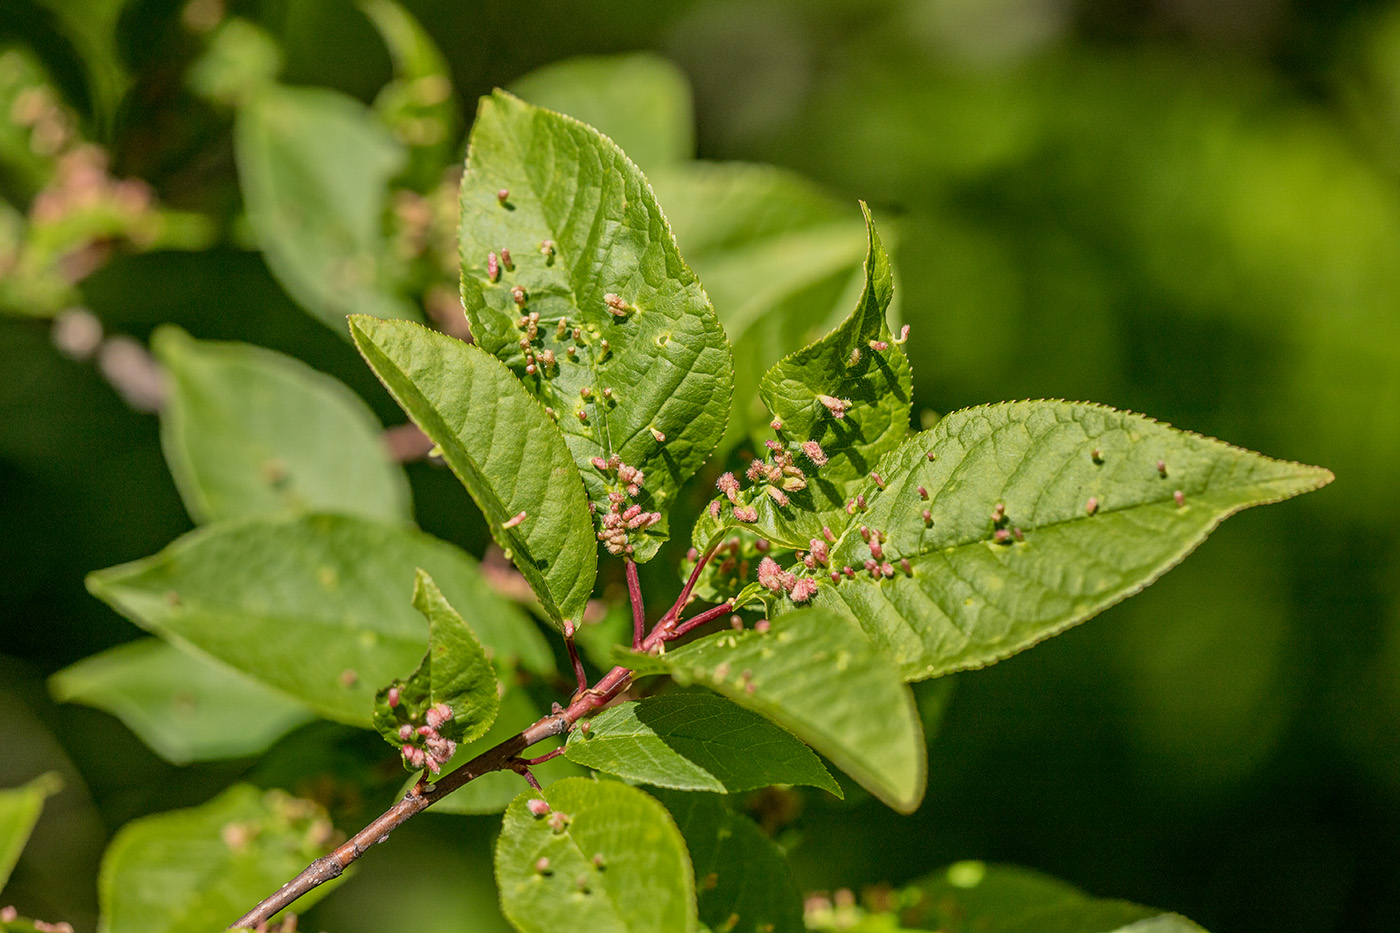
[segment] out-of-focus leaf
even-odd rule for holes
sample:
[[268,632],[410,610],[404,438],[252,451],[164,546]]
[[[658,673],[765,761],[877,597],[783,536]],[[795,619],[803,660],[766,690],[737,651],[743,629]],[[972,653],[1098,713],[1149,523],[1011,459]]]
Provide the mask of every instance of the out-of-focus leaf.
[[392,267],[383,227],[388,184],[404,166],[404,151],[390,133],[357,101],[328,89],[269,86],[245,102],[235,123],[235,151],[248,219],[274,275],[300,305],[342,335],[345,315],[358,312],[378,317],[418,319],[418,310],[398,293],[395,282],[400,271]]
[[714,794],[664,792],[659,796],[679,826],[693,863],[696,882],[699,920],[713,930],[725,929],[735,933],[804,933],[802,896],[790,872],[783,850],[749,819],[732,811]]
[[860,489],[869,509],[855,512],[830,549],[829,566],[863,568],[835,582],[820,574],[818,602],[857,620],[912,681],[995,662],[1084,620],[1146,586],[1185,557],[1226,517],[1250,506],[1279,501],[1326,485],[1333,479],[1328,470],[1272,459],[1136,415],[1093,404],[1044,401],[996,404],[952,413],[880,462],[885,489],[868,480]]
[[[661,516],[651,527],[627,528],[616,548],[630,545],[638,562],[651,558],[667,534],[666,516],[681,485],[707,458],[724,432],[733,380],[730,353],[724,334],[698,280],[680,257],[668,225],[642,174],[620,149],[586,125],[500,92],[482,100],[472,135],[462,193],[463,298],[477,344],[506,362],[557,418],[600,516],[627,505],[608,501],[611,492]],[[613,458],[644,473],[645,483],[624,482],[616,465],[590,467],[591,460]]]
[[[104,933],[205,933],[221,929],[325,852],[334,834],[334,827],[320,806],[275,790],[264,792],[248,785],[236,785],[202,806],[137,819],[119,830],[104,856],[99,878],[99,895]],[[298,909],[304,909],[335,886],[322,885],[298,902]]]
[[242,104],[272,85],[283,65],[282,53],[274,38],[260,27],[245,19],[232,17],[221,23],[210,37],[204,52],[188,71],[186,81],[196,94],[232,105]]
[[315,717],[306,707],[219,663],[179,649],[159,639],[139,639],[82,660],[53,675],[48,685],[58,701],[82,703],[111,713],[161,756],[175,764],[256,755],[287,732]]
[[817,608],[790,612],[773,621],[768,631],[719,632],[658,656],[630,656],[625,662],[642,673],[664,669],[680,684],[699,683],[759,713],[796,735],[897,811],[912,812],[923,798],[926,775],[926,748],[913,698],[894,665],[854,626],[836,614]]
[[0,791],[0,892],[4,888],[41,813],[45,799],[60,790],[61,782],[56,774],[44,774],[21,787]]
[[403,469],[389,459],[380,424],[364,402],[343,384],[286,355],[244,344],[197,341],[171,325],[154,333],[152,347],[170,377],[168,401],[161,411],[162,447],[185,504],[196,521],[207,522],[287,511],[338,512],[387,521],[411,521],[411,494]]
[[[407,748],[409,743],[422,750],[424,737],[415,731],[426,724],[442,739],[452,742],[472,742],[486,733],[497,716],[500,702],[496,674],[471,628],[450,604],[428,574],[420,569],[415,578],[412,604],[429,622],[429,646],[418,668],[405,681],[397,679],[376,694],[373,715],[374,728],[395,748]],[[412,771],[420,770],[423,763],[412,764],[404,753],[405,767]],[[441,722],[429,721],[429,711]],[[435,749],[428,743],[429,758]],[[410,735],[403,735],[405,725]]]
[[[1063,882],[1028,870],[1009,866],[989,866],[980,862],[960,862],[917,881],[894,897],[901,907],[897,914],[899,928],[909,930],[935,930],[944,933],[1205,933],[1199,926],[1177,915],[1123,901],[1096,899]],[[821,923],[815,929],[834,929]]]
[[350,322],[354,341],[375,372],[403,408],[436,445],[482,511],[494,537],[534,590],[547,615],[557,623],[581,620],[596,574],[597,544],[577,466],[557,427],[509,370],[479,348],[414,324],[357,317]]
[[795,738],[755,713],[722,698],[700,693],[664,694],[612,707],[591,718],[588,730],[572,729],[564,754],[578,764],[617,775],[629,781],[682,790],[733,793],[776,784],[806,784],[840,794],[840,789],[813,752]]
[[693,157],[695,144],[693,107],[688,82],[679,69],[668,61],[646,53],[605,57],[580,57],[548,65],[517,80],[510,88],[513,93],[535,105],[569,115],[599,130],[616,142],[631,159],[649,172]]
[[528,805],[542,796],[533,791],[520,794],[507,809],[496,851],[496,870],[503,912],[522,933],[551,933],[558,930],[587,930],[602,933],[691,933],[697,926],[693,872],[686,846],[672,818],[654,798],[625,784],[576,778],[562,781],[543,792],[550,811],[536,816]]
[[417,568],[428,570],[450,601],[473,619],[477,633],[498,664],[509,670],[517,662],[534,671],[552,670],[552,658],[537,627],[518,609],[486,586],[473,559],[453,546],[403,526],[381,525],[346,516],[313,515],[220,523],[183,536],[154,557],[93,573],[87,578],[90,591],[154,634],[189,645],[302,702],[327,718],[368,728],[375,689],[418,663],[427,643],[427,625],[409,601]]

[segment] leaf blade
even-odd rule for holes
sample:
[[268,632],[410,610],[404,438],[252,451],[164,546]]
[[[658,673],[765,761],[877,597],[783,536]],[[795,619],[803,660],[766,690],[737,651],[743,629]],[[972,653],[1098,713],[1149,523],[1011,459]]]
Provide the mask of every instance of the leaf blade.
[[625,779],[672,789],[733,793],[776,784],[808,784],[840,795],[840,789],[814,754],[799,741],[760,716],[722,698],[704,694],[673,694],[653,697],[612,707],[591,718],[589,730],[572,729],[565,745],[565,756],[577,764],[619,775]]
[[357,347],[392,395],[442,451],[444,458],[480,507],[497,542],[509,552],[553,621],[579,620],[592,590],[596,569],[596,543],[577,466],[558,430],[509,370],[476,347],[415,324],[357,316],[351,319],[351,332]]
[[62,784],[56,773],[43,774],[20,787],[0,791],[0,890],[3,890],[41,814],[46,798],[57,792]]
[[[594,505],[605,515],[609,509],[608,492],[624,492],[629,484],[589,466],[593,458],[617,458],[646,474],[645,490],[631,495],[646,512],[659,511],[660,521],[629,536],[635,560],[649,560],[666,536],[666,515],[682,483],[705,461],[724,433],[733,382],[731,354],[720,324],[699,283],[678,252],[670,228],[642,174],[614,143],[583,124],[500,92],[482,100],[473,129],[462,190],[462,297],[476,342],[506,363],[557,417]],[[513,263],[492,269],[489,258],[504,247],[512,251]],[[540,315],[534,324],[521,324],[530,313]]]

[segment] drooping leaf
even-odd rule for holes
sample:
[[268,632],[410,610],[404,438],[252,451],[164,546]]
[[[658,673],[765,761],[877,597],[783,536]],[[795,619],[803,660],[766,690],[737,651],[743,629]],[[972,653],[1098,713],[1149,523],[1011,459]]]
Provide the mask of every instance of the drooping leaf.
[[[620,530],[615,551],[631,545],[636,561],[649,560],[666,536],[667,513],[682,483],[698,469],[724,433],[733,381],[730,353],[722,329],[696,277],[681,259],[666,221],[643,176],[616,145],[586,125],[500,92],[482,100],[472,134],[462,194],[461,254],[463,299],[477,344],[506,362],[554,415],[584,476],[587,492],[601,516],[638,505],[642,524]],[[594,457],[606,464],[615,455],[624,466],[642,471],[645,481],[637,484],[621,476],[617,463],[595,468]],[[609,492],[624,496],[622,503],[609,502]]]
[[221,523],[189,533],[153,557],[89,574],[88,590],[149,631],[203,652],[338,721],[368,728],[375,689],[418,662],[427,643],[427,626],[409,602],[417,568],[427,569],[449,600],[473,619],[480,640],[507,671],[517,663],[536,671],[552,670],[554,662],[539,630],[521,611],[486,586],[473,559],[453,546],[406,527],[377,524],[346,516],[314,515]]
[[[221,929],[324,853],[334,834],[334,827],[320,806],[275,790],[265,792],[247,785],[236,785],[206,804],[190,809],[163,813],[135,820],[119,830],[103,857],[98,889],[104,933],[205,933]],[[297,903],[302,910],[333,888],[334,883],[320,886]]]
[[[508,770],[499,770],[483,774],[434,804],[428,812],[440,814],[477,814],[500,813],[518,796],[526,784],[522,776]],[[525,689],[511,688],[506,691],[501,699],[499,715],[489,730],[478,741],[460,745],[455,756],[443,768],[444,772],[451,771],[520,732],[543,717],[548,710],[535,701]],[[563,778],[584,776],[587,772],[562,755],[531,768],[531,772],[546,789]],[[411,779],[405,786],[405,792],[412,783]]]
[[49,681],[50,690],[60,702],[76,702],[107,711],[121,720],[133,733],[165,759],[176,764],[255,755],[267,749],[280,737],[315,716],[303,705],[230,668],[201,655],[182,651],[167,642],[152,638],[127,643],[82,660],[54,674]]
[[[491,663],[469,625],[443,595],[428,573],[420,569],[414,578],[413,605],[429,622],[429,647],[416,670],[405,680],[397,679],[376,694],[372,720],[377,731],[395,748],[415,747],[434,757],[437,742],[472,742],[484,735],[496,718],[500,703],[497,678]],[[422,770],[421,758],[415,765],[404,752],[405,767],[412,771]],[[416,730],[426,725],[437,734],[426,736]],[[449,752],[438,757],[442,760],[452,757]]]
[[522,933],[551,933],[558,930],[586,930],[601,933],[691,933],[697,926],[693,870],[683,839],[670,815],[656,800],[639,790],[620,783],[574,778],[561,781],[543,792],[550,811],[537,815],[529,809],[530,801],[542,798],[533,790],[516,797],[507,810],[496,850],[496,872],[503,912]]
[[591,719],[588,730],[572,729],[564,754],[578,764],[617,775],[629,781],[682,790],[733,793],[776,784],[808,784],[840,795],[840,790],[814,753],[797,739],[760,716],[728,700],[706,694],[686,693],[657,696],[608,708]]
[[897,915],[900,928],[910,930],[935,930],[944,933],[1205,933],[1199,926],[1177,915],[1123,901],[1094,898],[1063,882],[1032,871],[1011,866],[990,866],[980,862],[959,862],[915,882],[892,898],[902,906]]
[[[749,483],[720,504],[720,515],[712,512],[694,527],[695,546],[702,550],[729,526],[741,521],[771,541],[792,548],[807,548],[813,540],[823,540],[825,527],[841,527],[848,518],[848,506],[882,455],[894,450],[907,436],[913,382],[908,361],[885,320],[893,289],[889,263],[867,208],[862,205],[867,224],[866,284],[855,311],[829,335],[776,363],[764,377],[759,392],[771,412],[777,436],[766,459],[753,461],[746,478]],[[744,519],[734,509],[754,509],[754,514]]]
[[658,796],[676,821],[686,843],[694,867],[699,920],[713,930],[725,929],[735,933],[804,933],[802,896],[790,872],[783,850],[748,818],[731,811],[717,796],[704,793],[663,792]]
[[839,615],[816,607],[790,612],[773,621],[768,631],[719,632],[658,656],[633,656],[626,662],[640,673],[662,669],[682,684],[702,684],[782,726],[822,754],[891,807],[902,812],[913,812],[923,797],[926,775],[926,751],[913,697],[893,664],[853,625]]
[[683,73],[672,63],[649,54],[631,54],[601,57],[578,57],[548,65],[519,78],[509,90],[534,105],[568,115],[593,127],[616,142],[632,160],[649,172],[693,157],[695,144],[693,107],[689,85]]
[[374,109],[408,151],[407,182],[418,190],[426,190],[440,180],[444,168],[453,158],[453,149],[458,143],[459,107],[452,90],[448,63],[427,32],[400,4],[389,0],[360,0],[359,6],[379,32],[389,50],[394,68],[394,78],[381,89],[374,102]]
[[[991,663],[1058,633],[1138,591],[1183,559],[1225,518],[1247,507],[1281,500],[1328,484],[1333,475],[1324,469],[1275,460],[1136,415],[1093,404],[1045,401],[998,404],[954,412],[881,462],[884,491],[868,480],[860,489],[869,506],[849,519],[830,550],[830,568],[854,568],[839,584],[820,574],[817,602],[856,619],[912,681]],[[877,559],[859,531],[864,526],[882,547]],[[885,566],[866,571],[866,560]]]
[[396,277],[383,228],[388,183],[404,166],[404,149],[361,103],[330,89],[272,85],[251,96],[237,114],[234,138],[241,188],[249,222],[275,276],[292,297],[310,313],[342,335],[346,314],[363,313],[386,318],[420,319],[417,309],[397,292]]
[[408,521],[412,519],[411,494],[403,469],[391,461],[381,438],[381,426],[366,404],[343,384],[286,355],[250,345],[195,340],[176,327],[166,325],[153,334],[152,347],[169,377],[169,397],[161,412],[162,445],[173,476],[191,516],[200,523],[286,511],[342,512],[387,521]]
[[411,323],[356,317],[350,322],[354,341],[375,372],[403,408],[436,445],[483,512],[494,537],[528,581],[549,617],[556,622],[581,619],[596,573],[597,547],[578,468],[556,426],[506,367],[476,347]]
[[43,774],[21,787],[0,791],[0,892],[4,888],[40,815],[46,798],[60,790],[61,782],[56,774]]

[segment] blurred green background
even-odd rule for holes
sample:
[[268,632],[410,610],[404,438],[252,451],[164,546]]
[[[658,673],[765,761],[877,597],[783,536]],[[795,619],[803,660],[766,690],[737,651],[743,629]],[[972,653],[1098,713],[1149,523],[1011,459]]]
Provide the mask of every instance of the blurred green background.
[[[986,671],[962,675],[930,752],[930,793],[917,815],[904,819],[869,800],[756,802],[777,820],[804,890],[902,882],[958,858],[1015,862],[1059,876],[1092,892],[1179,910],[1213,931],[1388,930],[1400,926],[1400,568],[1397,564],[1400,458],[1400,4],[1371,0],[714,0],[534,5],[405,0],[445,55],[460,102],[568,56],[650,51],[676,64],[692,86],[699,157],[777,163],[821,183],[857,218],[856,198],[867,199],[897,232],[898,286],[919,406],[933,412],[1015,397],[1099,400],[1277,456],[1331,467],[1338,481],[1319,494],[1231,519],[1196,555],[1146,592],[1080,628]],[[4,897],[32,914],[94,927],[96,862],[109,835],[132,817],[201,802],[237,778],[319,791],[341,814],[356,814],[352,774],[379,751],[375,737],[317,724],[291,734],[265,759],[171,766],[105,713],[51,701],[45,677],[138,631],[83,591],[85,572],[153,553],[191,525],[161,457],[156,420],[123,401],[94,366],[58,352],[48,319],[11,314],[0,323],[0,788],[53,768],[66,775]],[[20,65],[46,73],[86,136],[109,149],[113,178],[142,178],[166,209],[204,219],[179,236],[115,251],[55,302],[88,307],[110,332],[144,340],[158,323],[174,321],[197,337],[242,340],[292,353],[356,388],[389,425],[404,420],[347,343],[301,309],[272,275],[242,221],[229,111],[187,84],[212,24],[227,12],[262,26],[282,50],[282,82],[332,87],[369,103],[391,76],[391,59],[369,19],[343,1],[0,0],[0,59],[10,86]],[[492,817],[427,816],[400,832],[306,920],[306,928],[454,930],[502,927],[489,875]],[[446,470],[410,467],[421,525],[480,554],[484,528]],[[43,169],[8,128],[0,136],[1,248],[43,183]],[[652,565],[653,583],[670,587],[669,570]]]

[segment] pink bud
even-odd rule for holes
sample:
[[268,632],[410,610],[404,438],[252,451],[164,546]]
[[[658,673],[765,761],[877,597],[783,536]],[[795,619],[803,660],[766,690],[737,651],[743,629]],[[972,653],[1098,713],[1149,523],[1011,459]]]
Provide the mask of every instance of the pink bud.
[[538,798],[532,798],[527,803],[527,807],[530,813],[537,817],[542,817],[549,813],[551,809],[549,805],[545,800]]
[[504,188],[498,190],[496,196],[498,203],[503,206],[506,204],[509,197],[509,190]]
[[1096,497],[1091,497],[1086,501],[1085,509],[1087,514],[1091,515],[1095,514],[1098,509],[1099,505],[1098,501]]
[[1173,494],[1174,501],[1178,507],[1184,507],[1184,493],[1180,490],[1176,490]]
[[819,467],[825,465],[828,461],[828,459],[818,442],[809,439],[801,444],[802,453],[815,465]]
[[747,523],[757,522],[758,518],[758,513],[756,508],[751,506],[734,506],[733,510],[733,514],[736,520]]
[[507,529],[516,527],[522,523],[526,517],[527,513],[525,511],[521,511],[502,523],[502,528]]
[[817,593],[818,587],[816,581],[809,577],[801,577],[796,580],[790,592],[790,598],[795,603],[805,602]]
[[400,699],[400,692],[399,687],[395,686],[389,688],[387,692],[386,700],[390,708],[395,708],[399,705]]
[[440,728],[443,723],[449,720],[453,717],[453,711],[446,703],[438,703],[429,709],[425,716],[427,723],[435,729]]
[[499,277],[499,266],[496,252],[489,252],[486,267],[488,279],[492,282],[496,282]]

